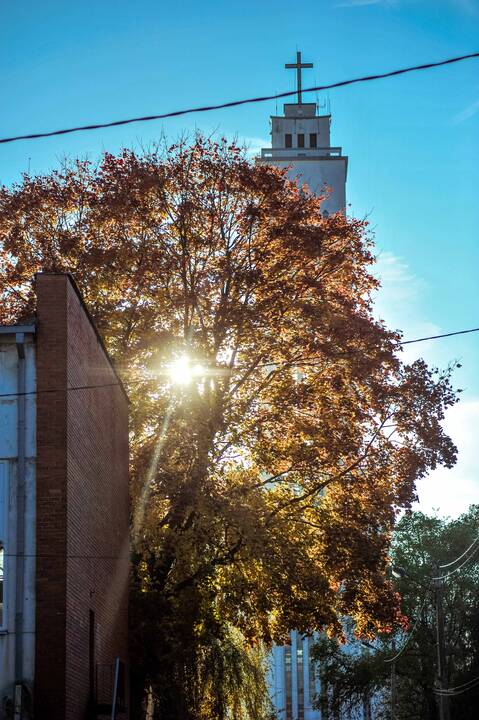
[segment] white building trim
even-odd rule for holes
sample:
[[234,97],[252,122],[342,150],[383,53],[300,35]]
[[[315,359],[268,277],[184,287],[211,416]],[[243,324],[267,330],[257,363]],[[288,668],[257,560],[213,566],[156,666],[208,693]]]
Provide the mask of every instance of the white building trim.
[[[0,537],[4,546],[4,602],[2,624],[0,630],[0,718],[4,717],[2,705],[5,697],[13,697],[15,684],[21,684],[31,691],[33,686],[34,672],[35,625],[35,557],[36,551],[35,528],[36,495],[35,480],[36,432],[35,361],[34,328],[30,326],[0,326]],[[24,394],[19,395],[20,371],[22,367],[24,372]],[[18,523],[18,507],[22,507],[23,523]],[[19,553],[18,541],[23,545],[23,551]],[[23,527],[22,537],[18,538],[18,530]],[[19,487],[23,495],[19,504]],[[20,598],[17,592],[18,586],[22,589]],[[19,447],[23,458],[19,459]]]

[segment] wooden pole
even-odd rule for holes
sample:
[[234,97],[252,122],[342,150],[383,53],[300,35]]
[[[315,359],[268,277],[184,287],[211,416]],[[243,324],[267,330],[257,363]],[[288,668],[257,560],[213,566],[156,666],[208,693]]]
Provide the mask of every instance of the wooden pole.
[[[438,679],[439,689],[443,691],[447,689],[446,655],[445,640],[445,629],[443,603],[444,583],[443,579],[434,580],[436,600],[436,623],[437,645]],[[450,720],[450,715],[449,696],[440,693],[439,700],[440,720]],[[439,565],[435,565],[438,578],[441,573]]]

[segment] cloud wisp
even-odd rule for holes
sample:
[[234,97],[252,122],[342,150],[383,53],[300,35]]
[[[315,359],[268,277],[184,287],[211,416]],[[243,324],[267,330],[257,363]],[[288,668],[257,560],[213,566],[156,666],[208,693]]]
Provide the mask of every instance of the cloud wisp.
[[479,98],[471,103],[465,108],[453,117],[453,124],[460,124],[466,121],[474,116],[479,113]]
[[[338,8],[354,8],[365,7],[375,5],[380,5],[384,7],[392,7],[407,3],[409,4],[413,3],[418,4],[418,0],[390,0],[342,0],[334,5]],[[479,0],[447,0],[447,3],[455,9],[469,15],[479,15]],[[435,3],[429,3],[434,7],[435,7]]]
[[237,139],[238,144],[246,148],[246,154],[250,157],[260,154],[261,149],[269,147],[271,145],[271,141],[260,137],[242,137],[240,135]]
[[479,14],[479,0],[451,0],[452,5],[456,7],[466,13],[471,15],[475,15]]
[[345,0],[336,4],[336,7],[348,8],[351,7],[363,7],[373,5],[377,5],[392,6],[397,4],[397,0]]
[[376,315],[384,319],[390,327],[401,329],[411,337],[425,330],[436,333],[440,330],[438,326],[428,321],[421,321],[418,312],[418,301],[428,287],[425,280],[414,273],[404,259],[389,252],[383,252],[378,255],[373,272],[374,276],[380,281],[381,285],[375,299]]

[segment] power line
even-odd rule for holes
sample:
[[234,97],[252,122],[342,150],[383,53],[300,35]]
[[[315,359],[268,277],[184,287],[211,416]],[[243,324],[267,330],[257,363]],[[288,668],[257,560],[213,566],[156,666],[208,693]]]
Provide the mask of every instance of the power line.
[[[479,538],[478,536],[465,551],[457,558],[453,562],[438,566],[442,569],[455,564],[467,555],[466,559],[457,567],[445,575],[438,577],[430,578],[435,581],[441,581],[458,571],[473,558],[479,548]],[[461,694],[479,686],[479,677],[477,677],[461,685],[450,688],[441,688],[433,691],[441,697],[451,697]],[[387,664],[395,663],[407,648],[417,628],[423,610],[428,598],[424,598],[411,631],[400,649],[393,657],[383,660]],[[438,602],[438,595],[436,595],[436,602]]]
[[462,694],[466,692],[479,686],[479,677],[476,678],[455,688],[439,689],[435,689],[434,692],[438,695],[444,697],[451,697]]
[[[473,558],[479,548],[479,537],[474,540],[474,541],[456,560],[445,565],[440,565],[439,568],[444,568],[454,564],[460,560],[473,548],[474,548],[471,554],[459,566],[443,576],[430,578],[436,582],[447,578],[459,570]],[[396,661],[403,653],[406,649],[417,627],[422,611],[426,604],[427,598],[425,598],[419,610],[417,618],[411,631],[399,652],[394,657],[384,660],[385,663],[391,663]],[[458,686],[458,688],[452,688],[443,692],[449,692],[449,690],[455,690],[463,686]],[[441,693],[444,691],[438,691],[435,691]]]
[[465,334],[477,332],[479,331],[479,327],[475,328],[436,335],[424,337],[412,340],[401,341],[400,344],[403,345],[409,344],[447,337]]
[[466,555],[474,546],[475,544],[479,542],[479,535],[464,552],[458,557],[454,560],[446,564],[439,565],[440,570],[441,569],[445,569],[461,561]]
[[[40,390],[0,394],[0,398],[8,398],[32,396],[42,394],[66,392],[81,390],[96,389],[115,387],[121,387],[120,382],[111,382],[113,383],[95,384],[54,388]],[[136,383],[150,382],[154,379],[141,379],[143,380],[133,381]]]
[[[25,396],[31,396],[41,394],[76,391],[92,389],[97,389],[115,387],[121,387],[120,382],[113,382],[111,383],[90,384],[74,386],[31,391],[6,393],[0,394],[0,398],[15,398]],[[399,345],[411,344],[431,340],[474,332],[479,332],[479,328],[472,328],[474,329],[465,330],[399,342]],[[260,367],[265,367],[273,365],[291,365],[291,367],[308,367],[317,364],[321,364],[321,361],[286,361],[279,363],[272,361],[257,366]],[[132,384],[141,384],[154,382],[157,378],[144,378],[132,381],[126,381]],[[245,366],[237,366],[238,369]]]
[[479,676],[476,677],[457,686],[443,689],[438,689],[438,692],[443,693],[456,692],[454,691],[460,690],[475,683],[479,682]]
[[[85,125],[45,132],[40,132],[9,137],[0,139],[0,144],[4,144],[22,140],[29,140],[68,134],[83,131],[90,131],[105,128],[127,125],[132,123],[147,122],[195,113],[206,112],[249,104],[258,103],[292,96],[297,94],[296,90],[271,95],[232,101],[206,106],[200,106],[159,114]],[[373,81],[401,75],[408,73],[427,70],[479,57],[479,52],[449,58],[445,60],[407,67],[383,73],[358,77],[324,85],[311,87],[303,90],[304,93],[322,91],[354,84]]]
[[479,548],[478,544],[470,554],[460,565],[449,572],[441,576],[433,577],[432,580],[438,581],[446,579],[463,568],[475,555]]
[[403,654],[407,647],[417,628],[419,621],[421,617],[421,614],[427,602],[427,598],[425,598],[422,603],[419,609],[417,617],[412,629],[409,634],[401,649],[391,658],[383,660],[384,662],[389,664],[394,662]]

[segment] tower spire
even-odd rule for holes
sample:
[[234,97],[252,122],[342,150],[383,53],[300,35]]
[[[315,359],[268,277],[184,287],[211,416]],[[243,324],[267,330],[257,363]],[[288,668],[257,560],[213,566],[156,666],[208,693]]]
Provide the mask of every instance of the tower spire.
[[296,69],[297,73],[297,90],[298,104],[301,105],[302,103],[302,83],[301,70],[304,68],[310,68],[314,67],[312,63],[301,63],[301,51],[297,51],[297,59],[296,63],[291,63],[285,64],[285,69]]

